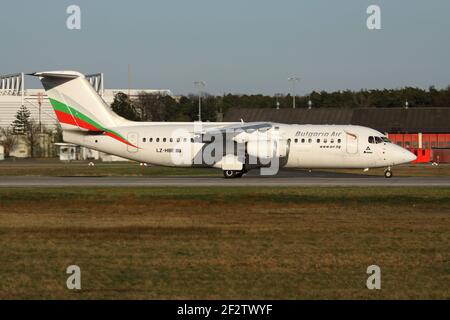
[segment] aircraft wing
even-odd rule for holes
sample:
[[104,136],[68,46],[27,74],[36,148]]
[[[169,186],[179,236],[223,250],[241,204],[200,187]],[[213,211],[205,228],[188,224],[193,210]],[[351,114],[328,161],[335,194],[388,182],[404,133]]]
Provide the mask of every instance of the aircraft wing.
[[206,135],[214,135],[221,134],[229,132],[235,132],[239,133],[244,131],[248,133],[251,133],[257,130],[264,131],[268,130],[272,127],[272,123],[268,122],[250,122],[248,123],[243,123],[230,125],[222,127],[218,127],[208,128],[200,132],[201,134]]

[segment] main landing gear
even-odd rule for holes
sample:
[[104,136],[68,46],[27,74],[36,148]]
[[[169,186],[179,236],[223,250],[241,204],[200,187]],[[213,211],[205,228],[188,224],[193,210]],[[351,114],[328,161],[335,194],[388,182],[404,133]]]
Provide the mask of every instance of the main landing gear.
[[385,179],[386,178],[390,178],[394,175],[393,174],[390,167],[388,167],[384,172]]
[[244,171],[232,170],[224,170],[223,172],[224,178],[229,179],[237,178],[241,178],[245,172]]

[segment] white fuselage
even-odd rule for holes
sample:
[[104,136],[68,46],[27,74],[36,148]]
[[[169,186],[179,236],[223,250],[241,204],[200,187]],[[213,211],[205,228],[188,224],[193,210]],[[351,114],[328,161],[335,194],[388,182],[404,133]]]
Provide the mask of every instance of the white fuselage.
[[[284,155],[284,161],[280,162],[282,167],[311,168],[363,168],[386,167],[412,161],[416,158],[412,153],[388,141],[386,137],[378,131],[365,127],[349,125],[292,125],[273,123],[271,130],[276,130],[280,139],[287,142],[287,151]],[[190,167],[195,165],[194,159],[206,146],[208,142],[203,142],[198,133],[205,129],[227,126],[240,123],[179,123],[157,122],[144,123],[136,122],[128,122],[124,125],[113,129],[127,139],[133,146],[121,142],[103,134],[92,134],[75,131],[64,131],[64,137],[65,141],[132,160],[156,165]],[[221,168],[220,161],[213,164],[209,163],[208,166]]]

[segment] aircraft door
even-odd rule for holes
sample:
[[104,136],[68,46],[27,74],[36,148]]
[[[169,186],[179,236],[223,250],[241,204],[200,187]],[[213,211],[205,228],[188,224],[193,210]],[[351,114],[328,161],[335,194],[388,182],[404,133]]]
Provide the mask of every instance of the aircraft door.
[[356,154],[358,151],[358,139],[356,135],[348,132],[346,132],[346,147],[347,153],[352,154]]
[[127,150],[131,153],[136,153],[138,150],[137,146],[138,146],[139,135],[137,133],[131,132],[133,133],[128,133],[128,134],[127,138],[129,143],[133,145],[127,145]]

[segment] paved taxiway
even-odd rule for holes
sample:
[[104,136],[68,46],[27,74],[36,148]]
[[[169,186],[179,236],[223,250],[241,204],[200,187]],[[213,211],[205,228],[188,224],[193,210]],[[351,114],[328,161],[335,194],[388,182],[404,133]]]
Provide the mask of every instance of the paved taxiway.
[[394,186],[399,187],[403,186],[436,187],[450,187],[450,177],[395,177],[388,179],[381,176],[373,176],[327,173],[323,172],[315,176],[299,175],[290,176],[287,174],[281,174],[278,176],[247,176],[240,179],[224,179],[220,176],[206,177],[154,177],[49,177],[27,176],[0,176],[0,187],[150,187],[173,186],[171,187],[210,186],[299,186],[303,187],[312,186],[337,186],[350,187],[373,186],[385,187]]

